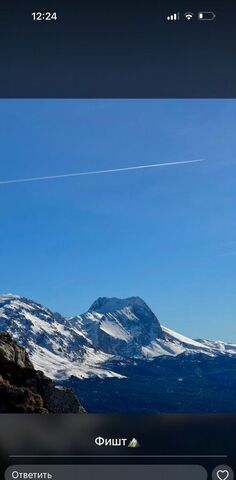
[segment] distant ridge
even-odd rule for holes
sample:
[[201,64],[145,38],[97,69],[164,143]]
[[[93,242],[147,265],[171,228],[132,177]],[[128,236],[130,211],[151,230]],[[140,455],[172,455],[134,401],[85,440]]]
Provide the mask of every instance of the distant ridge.
[[165,356],[196,355],[200,354],[210,357],[214,357],[222,355],[231,356],[236,355],[236,345],[222,342],[213,342],[205,340],[193,340],[162,326],[155,315],[144,301],[140,297],[136,296],[123,299],[117,298],[99,297],[91,306],[87,312],[69,319],[51,311],[38,303],[18,295],[7,294],[0,296],[0,331],[10,333],[14,340],[27,349],[31,360],[35,368],[43,371],[49,377],[60,381],[73,377],[81,379],[92,378],[125,378],[124,370],[114,369],[114,360],[133,361],[140,359],[148,361]]

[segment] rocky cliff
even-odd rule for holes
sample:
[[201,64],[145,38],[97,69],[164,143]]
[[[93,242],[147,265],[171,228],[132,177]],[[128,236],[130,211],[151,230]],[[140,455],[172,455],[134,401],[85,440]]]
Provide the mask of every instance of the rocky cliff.
[[57,387],[52,380],[48,378],[41,372],[35,370],[24,348],[20,346],[6,333],[0,333],[0,413],[41,413],[45,414],[50,413],[81,413],[85,412],[79,401],[68,388]]

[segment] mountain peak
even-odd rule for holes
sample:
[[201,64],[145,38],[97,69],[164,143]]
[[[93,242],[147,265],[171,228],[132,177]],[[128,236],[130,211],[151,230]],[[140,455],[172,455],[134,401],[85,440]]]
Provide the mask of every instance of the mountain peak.
[[128,307],[132,308],[133,307],[141,307],[146,309],[149,308],[147,305],[140,297],[136,296],[134,296],[123,299],[115,297],[100,297],[96,300],[95,300],[89,309],[90,312],[94,311],[100,313],[112,313],[112,312],[121,310]]
[[22,298],[18,295],[10,293],[6,293],[8,294],[3,294],[1,295],[0,293],[0,301],[4,301],[18,299]]
[[85,328],[97,349],[101,350],[108,354],[112,354],[130,358],[142,356],[142,348],[155,340],[163,337],[161,326],[157,318],[145,302],[138,295],[124,299],[113,297],[109,298],[105,297],[99,297],[91,306],[88,312],[82,316]]

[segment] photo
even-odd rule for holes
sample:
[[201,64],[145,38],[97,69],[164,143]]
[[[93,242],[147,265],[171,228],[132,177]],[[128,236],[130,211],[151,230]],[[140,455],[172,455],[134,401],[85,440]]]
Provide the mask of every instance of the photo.
[[0,100],[0,149],[1,153],[0,200],[0,413],[101,413],[105,414],[176,413],[236,413],[236,298],[235,293],[236,271],[236,200],[235,181],[236,171],[235,100],[36,100]]

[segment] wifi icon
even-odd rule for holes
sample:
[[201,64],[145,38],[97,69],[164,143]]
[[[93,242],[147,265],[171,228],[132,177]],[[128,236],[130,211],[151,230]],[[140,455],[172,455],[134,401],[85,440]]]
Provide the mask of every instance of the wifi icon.
[[191,20],[193,18],[194,14],[191,12],[186,12],[185,14],[184,12],[184,16],[187,20]]

